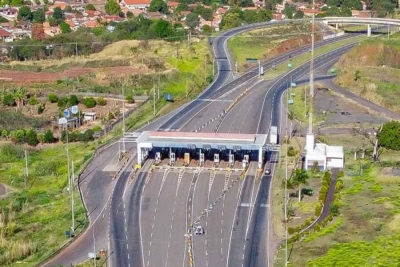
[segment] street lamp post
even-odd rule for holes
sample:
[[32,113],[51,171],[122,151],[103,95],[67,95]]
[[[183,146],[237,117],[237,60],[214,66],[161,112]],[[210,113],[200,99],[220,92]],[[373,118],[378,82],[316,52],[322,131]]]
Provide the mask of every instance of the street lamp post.
[[68,189],[70,194],[71,192],[71,187],[70,170],[70,165],[69,148],[68,127],[68,123],[69,122],[65,123],[66,131],[65,129],[66,133],[66,146],[67,162],[67,167],[68,179],[69,187]]
[[71,228],[73,234],[74,232],[75,226],[74,209],[74,197],[73,193],[74,189],[74,163],[72,160],[72,169],[71,188],[71,206],[72,220],[72,224]]
[[[287,266],[288,262],[288,226],[287,207],[287,191],[288,171],[288,110],[287,108],[286,117],[286,135],[285,140],[286,138],[285,159],[285,187],[284,192],[285,196],[284,201],[284,205],[285,231],[285,266]],[[289,98],[288,96],[289,92],[287,92],[287,104]]]
[[122,107],[123,111],[123,124],[122,128],[123,134],[123,149],[122,153],[125,153],[126,152],[125,143],[125,137],[124,139],[125,135],[125,98],[124,89],[124,85],[122,85],[122,101],[123,109]]

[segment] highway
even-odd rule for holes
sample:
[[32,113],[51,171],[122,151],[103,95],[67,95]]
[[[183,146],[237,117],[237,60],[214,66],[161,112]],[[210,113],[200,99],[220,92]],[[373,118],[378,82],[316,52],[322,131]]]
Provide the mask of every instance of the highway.
[[[117,180],[110,181],[110,172],[102,170],[101,166],[105,166],[118,149],[115,145],[111,147],[112,154],[98,156],[98,163],[89,169],[90,177],[85,179],[87,185],[82,187],[82,191],[94,188],[103,188],[94,194],[86,193],[85,199],[91,213],[90,218],[94,226],[89,228],[76,242],[43,266],[68,265],[82,261],[95,244],[109,249],[109,266],[188,266],[188,261],[185,234],[194,220],[217,199],[210,212],[200,218],[200,223],[205,229],[205,235],[193,237],[194,266],[268,266],[272,257],[266,236],[269,232],[269,227],[263,227],[268,221],[269,175],[256,180],[255,163],[251,164],[244,179],[239,179],[235,173],[228,177],[223,173],[212,174],[209,170],[198,173],[185,172],[180,174],[175,171],[155,171],[150,177],[147,171],[151,163],[144,167],[132,181],[129,177],[131,170],[127,168]],[[192,131],[244,133],[267,133],[270,125],[280,125],[280,99],[290,80],[306,80],[309,70],[309,62],[280,77],[275,81],[261,81],[254,78],[258,75],[254,71],[241,75],[238,79],[233,78],[230,60],[219,60],[216,81],[196,100],[144,128],[171,131]],[[234,34],[245,30],[241,28],[226,32],[223,37],[216,38],[213,44],[215,56],[219,58],[229,58],[226,49],[226,41]],[[350,45],[315,59],[315,68],[331,65],[344,53],[350,49]],[[308,52],[309,47],[303,47],[273,59],[262,65],[266,71],[288,59],[288,55],[294,56]],[[248,94],[224,116],[220,124],[215,121],[207,122],[219,115],[246,88],[250,88]],[[350,37],[346,36],[319,42],[316,47]],[[219,198],[226,186],[232,184],[228,191]],[[100,180],[104,179],[104,186],[97,186]],[[92,234],[94,234],[96,243],[93,243]],[[132,154],[136,149],[130,147]],[[268,157],[277,157],[273,153]]]

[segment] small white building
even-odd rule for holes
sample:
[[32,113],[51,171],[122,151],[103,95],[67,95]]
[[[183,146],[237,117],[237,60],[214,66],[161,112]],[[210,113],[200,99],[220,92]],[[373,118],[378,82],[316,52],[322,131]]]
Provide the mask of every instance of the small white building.
[[84,117],[84,119],[83,117],[84,121],[92,121],[96,120],[97,116],[96,117],[96,112],[84,112],[82,113]]
[[319,169],[323,170],[335,168],[344,168],[344,154],[342,146],[330,146],[326,144],[320,143],[315,144],[315,135],[309,132],[306,137],[306,149],[305,164],[304,169],[308,170],[313,168],[315,162],[318,162]]

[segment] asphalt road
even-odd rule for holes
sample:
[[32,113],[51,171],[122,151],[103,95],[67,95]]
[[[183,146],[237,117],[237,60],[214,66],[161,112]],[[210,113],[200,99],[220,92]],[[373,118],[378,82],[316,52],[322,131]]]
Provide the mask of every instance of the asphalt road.
[[[193,120],[197,120],[201,110],[209,107],[210,103],[202,101],[202,99],[216,99],[230,91],[254,78],[258,75],[257,70],[253,69],[237,78],[232,81],[228,78],[232,77],[231,61],[223,60],[218,61],[219,66],[217,75],[214,82],[195,100],[191,102],[173,116],[160,125],[158,129],[166,131],[180,131],[184,125],[188,124],[188,121]],[[311,46],[304,46],[283,55],[278,56],[262,64],[265,72],[280,64],[288,60],[290,55],[292,57],[308,52]],[[222,48],[226,47],[226,42],[232,35],[229,34],[236,34],[236,32],[227,32],[221,37],[216,38],[213,43],[213,49],[215,53],[215,58],[227,58],[227,52]],[[315,45],[316,48],[338,41],[346,39],[360,35],[361,34],[347,34],[343,36],[318,42]]]

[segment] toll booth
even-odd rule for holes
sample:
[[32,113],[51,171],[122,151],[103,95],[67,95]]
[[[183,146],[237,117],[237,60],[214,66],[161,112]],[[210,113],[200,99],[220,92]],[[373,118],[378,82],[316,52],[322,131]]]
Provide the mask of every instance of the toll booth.
[[218,154],[214,154],[214,163],[218,165],[220,162],[220,155]]
[[230,167],[233,167],[234,163],[234,155],[233,154],[229,154],[229,163]]
[[205,157],[204,153],[200,153],[199,158],[199,165],[202,166],[204,165],[205,161]]
[[162,158],[161,156],[161,152],[156,152],[155,156],[155,160],[157,164],[161,162]]
[[189,165],[190,163],[190,153],[185,153],[184,156],[184,164]]
[[245,168],[248,166],[249,162],[249,155],[244,155],[242,163],[242,167]]
[[176,161],[175,154],[174,152],[170,152],[170,164],[171,166],[174,165],[175,161]]

